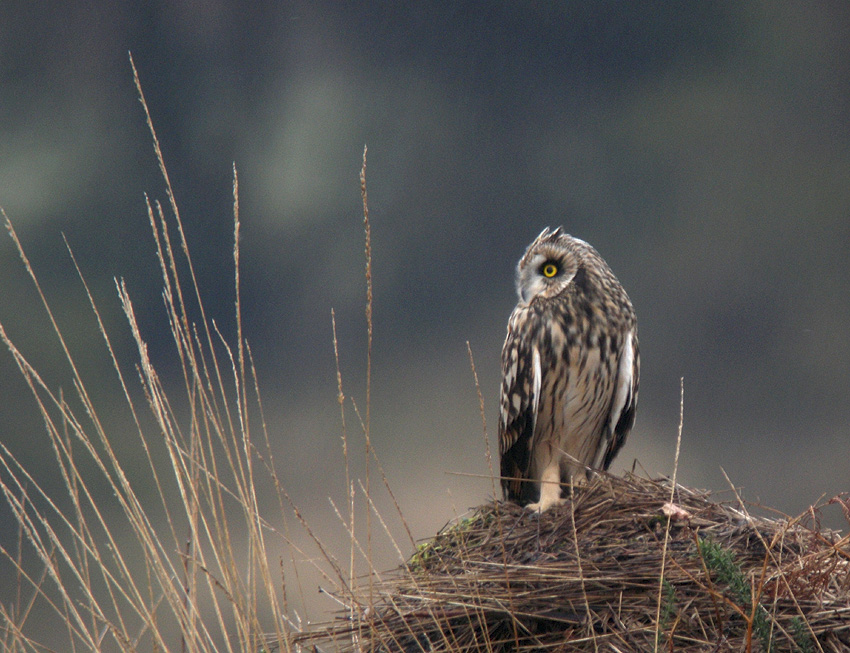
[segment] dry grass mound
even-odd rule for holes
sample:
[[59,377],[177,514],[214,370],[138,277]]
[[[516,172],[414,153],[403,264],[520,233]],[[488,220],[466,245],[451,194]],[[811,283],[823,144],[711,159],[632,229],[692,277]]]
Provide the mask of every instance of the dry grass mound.
[[707,493],[677,486],[672,493],[670,481],[603,475],[574,489],[573,500],[538,517],[517,506],[499,502],[480,506],[470,517],[448,525],[435,538],[420,545],[409,561],[390,576],[364,584],[353,598],[340,597],[350,608],[334,622],[313,627],[297,637],[297,643],[324,650],[431,651],[520,651],[524,650],[611,651],[687,650],[692,651],[850,651],[850,546],[847,538],[820,528],[815,508],[798,520],[754,517],[743,502],[716,503]]

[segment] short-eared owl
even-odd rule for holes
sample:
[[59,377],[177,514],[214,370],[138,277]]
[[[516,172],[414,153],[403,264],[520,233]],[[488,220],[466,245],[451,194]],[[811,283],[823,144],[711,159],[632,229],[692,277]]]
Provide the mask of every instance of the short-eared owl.
[[502,486],[505,497],[541,512],[562,501],[562,484],[594,468],[607,469],[626,439],[634,423],[639,381],[639,358],[636,315],[627,294],[603,259],[592,246],[557,229],[545,228],[518,262],[516,283],[519,300],[510,317],[503,350],[499,424]]

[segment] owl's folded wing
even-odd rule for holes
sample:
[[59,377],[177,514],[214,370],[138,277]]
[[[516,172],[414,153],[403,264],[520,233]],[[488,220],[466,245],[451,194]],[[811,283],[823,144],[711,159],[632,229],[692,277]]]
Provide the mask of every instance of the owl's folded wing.
[[531,470],[531,453],[538,412],[542,375],[539,350],[509,331],[502,353],[502,369],[503,377],[500,396],[499,437],[502,484],[505,497],[510,500],[524,502],[533,499],[534,484],[520,480],[529,478]]
[[623,445],[634,423],[638,392],[640,364],[639,357],[639,348],[636,330],[632,329],[626,336],[619,362],[614,395],[609,416],[607,434],[608,440],[601,466],[603,470],[607,470],[616,455]]

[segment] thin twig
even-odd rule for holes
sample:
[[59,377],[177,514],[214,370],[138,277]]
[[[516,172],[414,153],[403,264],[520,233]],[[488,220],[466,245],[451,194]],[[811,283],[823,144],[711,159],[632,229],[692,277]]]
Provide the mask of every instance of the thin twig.
[[[671,523],[673,518],[668,516],[665,528],[665,534],[662,552],[661,569],[659,576],[658,592],[655,623],[655,636],[654,649],[657,653],[659,644],[661,623],[660,623],[664,581]],[[673,505],[677,484],[677,476],[683,428],[684,381],[683,376],[680,380],[680,409],[679,422],[670,495],[669,503]]]
[[599,650],[593,619],[593,613],[590,608],[582,565],[578,534],[576,527],[575,514],[575,485],[571,482],[569,487],[570,489],[570,513],[572,532],[576,557],[576,564],[578,572],[578,577],[587,617],[587,627],[591,635],[595,652]]
[[471,369],[473,376],[477,395],[479,403],[480,416],[482,422],[483,436],[485,447],[485,454],[490,474],[493,497],[496,498],[496,487],[495,476],[487,428],[484,403],[483,397],[480,386],[470,342],[466,342]]

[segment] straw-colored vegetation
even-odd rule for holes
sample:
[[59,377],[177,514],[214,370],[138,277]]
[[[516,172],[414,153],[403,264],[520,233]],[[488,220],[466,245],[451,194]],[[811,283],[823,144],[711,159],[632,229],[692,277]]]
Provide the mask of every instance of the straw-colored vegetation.
[[[239,284],[239,195],[234,168],[234,238],[235,342],[229,343],[205,311],[179,213],[139,79],[135,77],[169,198],[165,205],[149,200],[147,210],[161,273],[166,314],[183,389],[168,392],[151,359],[125,283],[117,279],[116,290],[138,353],[134,370],[121,364],[81,271],[81,289],[87,296],[125,401],[130,429],[121,430],[122,450],[102,418],[9,218],[5,223],[70,366],[71,388],[65,392],[46,383],[0,324],[0,334],[37,402],[45,427],[45,451],[50,451],[59,490],[42,485],[7,446],[0,445],[0,490],[18,525],[19,547],[0,550],[3,586],[14,586],[13,598],[0,606],[0,648],[5,651],[41,651],[62,632],[66,651],[521,650],[850,650],[850,547],[847,539],[818,528],[815,509],[806,520],[752,518],[741,501],[724,505],[672,482],[603,475],[572,489],[572,500],[538,518],[511,504],[489,503],[418,546],[396,545],[408,562],[394,572],[379,574],[372,564],[372,530],[386,523],[371,501],[378,490],[393,496],[370,442],[369,382],[363,413],[353,406],[369,460],[363,484],[344,469],[350,500],[338,513],[350,544],[348,561],[340,564],[315,535],[277,478],[251,353],[242,332]],[[285,564],[317,566],[341,609],[338,616],[321,625],[299,623],[292,597],[299,592],[283,571]],[[364,154],[361,182],[366,236],[366,315],[371,350],[371,258]],[[337,376],[345,461],[351,453],[346,427],[347,399]],[[294,543],[293,530],[304,532],[318,554],[306,556]],[[277,510],[263,511],[260,493],[277,499]],[[139,455],[123,454],[132,433]]]
[[[291,631],[278,561],[268,551],[269,537],[285,538],[286,521],[271,524],[260,515],[257,487],[276,493],[283,508],[288,499],[275,474],[251,353],[242,334],[239,292],[239,204],[236,171],[233,178],[236,344],[229,345],[205,311],[179,213],[137,75],[136,82],[168,193],[168,205],[147,201],[147,210],[163,281],[163,298],[185,392],[169,394],[150,357],[125,283],[116,279],[116,289],[138,352],[135,369],[123,369],[72,251],[68,248],[93,312],[126,403],[129,428],[117,433],[108,432],[10,220],[4,213],[7,228],[46,311],[67,360],[74,389],[69,393],[49,387],[0,324],[0,335],[31,390],[43,419],[54,469],[64,488],[53,493],[20,464],[14,452],[0,446],[0,488],[19,525],[19,549],[2,551],[3,585],[17,584],[14,602],[0,607],[0,648],[5,651],[41,651],[43,642],[65,629],[67,650],[174,651],[259,650],[271,640],[288,650]],[[120,456],[114,447],[120,439],[124,451],[134,432],[139,456]]]

